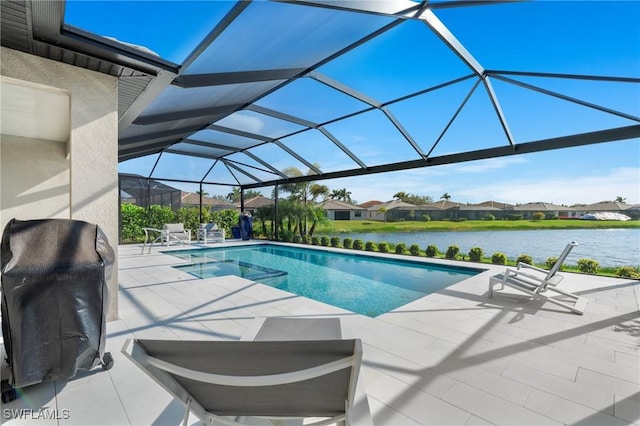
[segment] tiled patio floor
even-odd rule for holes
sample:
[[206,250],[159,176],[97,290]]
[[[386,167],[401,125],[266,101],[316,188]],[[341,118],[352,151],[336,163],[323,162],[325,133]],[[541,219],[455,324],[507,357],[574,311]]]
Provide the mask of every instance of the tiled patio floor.
[[140,246],[119,247],[119,320],[108,323],[107,349],[115,356],[115,366],[109,372],[98,370],[81,374],[73,380],[36,385],[25,389],[21,398],[3,406],[2,421],[8,424],[113,425],[178,425],[184,409],[119,352],[126,338],[201,339],[239,340],[255,316],[303,317],[339,316],[350,336],[361,338],[364,344],[363,376],[374,425],[543,425],[552,424],[609,425],[640,424],[640,288],[639,281],[567,274],[562,287],[589,299],[584,316],[575,315],[549,304],[505,297],[487,298],[488,278],[500,268],[486,267],[490,270],[374,319],[355,314],[236,277],[198,280],[169,266],[184,262],[154,249],[150,255],[140,255]]

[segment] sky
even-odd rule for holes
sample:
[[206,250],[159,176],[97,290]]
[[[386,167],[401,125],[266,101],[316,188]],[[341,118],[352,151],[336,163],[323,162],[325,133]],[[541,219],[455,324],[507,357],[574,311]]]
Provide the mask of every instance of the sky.
[[[640,1],[542,1],[437,10],[436,15],[486,69],[543,72],[640,78]],[[318,182],[332,189],[346,188],[355,201],[389,200],[399,191],[439,199],[446,192],[452,200],[468,204],[490,200],[512,203],[543,202],[568,205],[624,198],[629,204],[640,204],[640,140],[636,139],[390,173]],[[468,69],[420,22],[410,21],[320,68],[320,72],[376,100],[386,102],[469,73]],[[234,4],[226,1],[73,1],[67,1],[65,22],[91,32],[147,47],[165,59],[180,64]],[[441,90],[389,105],[390,111],[400,120],[422,149],[440,155],[495,146],[508,143],[484,90],[475,90],[457,117],[434,147],[445,125],[472,88],[471,79]],[[535,92],[502,80],[491,80],[517,143],[639,123]],[[385,24],[382,18],[366,16],[354,26],[344,26],[339,21],[319,20],[325,28],[305,39],[291,41],[291,49],[278,55],[269,54],[269,37],[280,37],[283,26],[309,26],[302,15],[299,21],[272,16],[265,21],[263,4],[248,7],[246,17],[262,44],[254,45],[241,39],[242,34],[230,31],[209,54],[222,72],[225,64],[252,67],[241,62],[253,48],[256,53],[254,61],[272,67],[291,65],[308,53],[304,43],[331,43],[341,38],[355,37],[358,28]],[[369,166],[415,159],[416,153],[378,110],[325,127]],[[257,104],[319,122],[363,108],[363,104],[304,78],[260,100]],[[523,77],[519,81],[635,116],[640,116],[640,84]],[[356,167],[354,163],[317,132],[307,132],[303,135],[282,140],[312,162],[320,151],[319,163],[324,172]],[[227,126],[275,135],[291,131],[280,124],[243,111],[224,119]],[[164,156],[156,171],[179,171],[182,179],[200,179],[209,166],[199,159],[182,159],[179,168],[172,163],[182,156]],[[306,172],[304,166],[276,150],[266,147],[255,150],[277,168],[295,166]],[[155,162],[155,157],[122,163],[119,171],[144,174]],[[227,194],[228,187],[211,187],[206,190],[211,194]],[[198,190],[197,185],[175,185],[189,191]],[[293,6],[277,4],[283,10]],[[261,191],[268,196],[271,189]]]

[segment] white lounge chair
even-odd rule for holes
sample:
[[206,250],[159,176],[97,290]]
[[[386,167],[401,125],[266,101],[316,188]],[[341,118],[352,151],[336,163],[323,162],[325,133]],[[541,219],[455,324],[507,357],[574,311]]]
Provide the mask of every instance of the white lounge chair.
[[162,244],[169,246],[173,242],[184,244],[191,244],[191,229],[185,229],[183,223],[168,223],[163,226],[161,238]]
[[[218,422],[229,425],[243,425],[245,421],[253,422],[256,418],[279,419],[314,418],[315,422],[306,424],[319,426],[341,422],[352,423],[356,387],[362,355],[361,343],[359,339],[307,340],[281,340],[273,337],[283,337],[282,330],[291,329],[292,321],[284,329],[280,321],[276,321],[275,328],[263,325],[252,341],[208,341],[128,340],[122,350],[124,354],[177,399],[181,400],[186,407],[184,426],[191,411],[204,423]],[[319,326],[311,324],[302,327],[308,330],[320,330],[322,337],[328,337],[332,327],[326,323]],[[259,340],[261,335],[270,340]]]
[[217,224],[213,223],[207,223],[205,224],[201,224],[197,232],[197,242],[207,244],[213,242],[218,242],[225,243],[225,230],[218,228]]
[[[494,286],[501,285],[503,290],[505,285],[527,294],[536,299],[541,299],[568,309],[573,312],[579,314],[583,314],[587,300],[571,293],[566,292],[556,287],[562,280],[564,276],[558,273],[564,261],[572,249],[579,244],[575,242],[570,242],[565,248],[552,268],[549,270],[542,269],[522,262],[518,263],[517,269],[510,268],[506,268],[505,272],[491,277],[489,285],[489,297],[493,297],[494,290]],[[548,291],[560,295],[560,299],[543,294]]]

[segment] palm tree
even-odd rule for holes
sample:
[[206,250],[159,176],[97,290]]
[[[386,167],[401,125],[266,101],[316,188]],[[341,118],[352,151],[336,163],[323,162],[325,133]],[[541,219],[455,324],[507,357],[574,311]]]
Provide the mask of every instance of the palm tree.
[[626,202],[626,198],[621,196],[617,196],[615,200],[617,202],[624,203]]
[[310,217],[312,221],[312,224],[309,230],[308,235],[313,236],[316,226],[321,223],[328,221],[325,210],[321,207],[317,206],[314,206],[309,209],[308,213],[310,213]]
[[343,188],[338,190],[333,190],[330,195],[330,198],[339,200],[344,201],[350,203],[352,202],[350,195],[352,193],[345,188]]
[[[274,224],[273,219],[274,210],[273,206],[263,206],[258,208],[255,212],[255,217],[254,215],[256,221],[260,221],[262,226],[262,234],[266,236],[270,239],[273,234],[273,228]],[[271,221],[271,233],[269,234],[267,227],[267,221]]]
[[329,188],[325,185],[323,185],[312,183],[309,188],[309,195],[311,196],[310,200],[315,202],[318,198],[322,196],[324,198],[326,198],[329,193]]
[[198,190],[199,191],[195,191],[195,195],[196,194],[204,196],[209,195],[209,193],[203,190],[202,191]]
[[445,192],[440,198],[440,199],[449,200],[451,199],[451,195],[449,193]]
[[241,193],[242,192],[240,188],[241,187],[233,187],[232,192],[231,191],[228,195],[227,193],[227,198],[232,202],[236,202],[240,201]]
[[402,201],[406,200],[409,196],[409,194],[403,191],[399,191],[401,192],[397,192],[393,197],[395,199]]
[[260,196],[262,195],[260,191],[252,190],[251,189],[244,192],[244,198],[247,199],[256,198],[254,197]]
[[[299,205],[302,204],[301,208],[295,210],[298,220],[295,222],[301,226],[295,226],[301,235],[305,235],[307,230],[307,218],[310,217],[307,206],[308,202],[315,202],[317,198],[322,196],[326,197],[329,193],[329,188],[325,185],[318,184],[312,181],[307,182],[300,182],[280,185],[279,189],[290,194],[288,200]],[[302,172],[295,167],[290,167],[283,170],[286,175],[290,177],[299,177],[304,176]],[[312,174],[312,170],[308,170],[307,176]],[[320,165],[314,164],[318,169]],[[301,224],[304,219],[304,226]]]

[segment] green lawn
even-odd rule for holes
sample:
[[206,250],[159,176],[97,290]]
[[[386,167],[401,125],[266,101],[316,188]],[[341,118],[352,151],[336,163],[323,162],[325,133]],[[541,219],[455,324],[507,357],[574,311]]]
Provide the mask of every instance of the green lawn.
[[640,228],[640,220],[624,221],[594,221],[573,219],[535,221],[529,220],[517,220],[513,221],[499,220],[492,221],[472,220],[458,222],[448,221],[431,221],[427,222],[416,221],[383,222],[368,220],[332,221],[316,226],[315,234],[363,233],[374,232],[408,232],[431,231],[488,231],[511,230],[562,229],[600,229],[623,228]]

